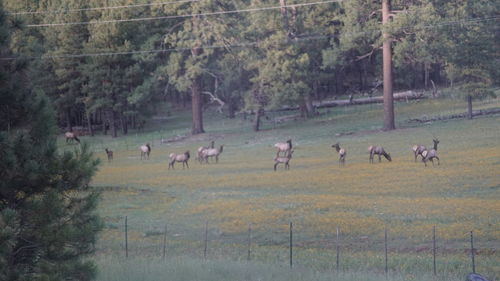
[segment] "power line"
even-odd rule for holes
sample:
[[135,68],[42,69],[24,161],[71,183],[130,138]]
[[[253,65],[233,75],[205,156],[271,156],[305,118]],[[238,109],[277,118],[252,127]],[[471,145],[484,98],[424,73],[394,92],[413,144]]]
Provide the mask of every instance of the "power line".
[[[137,51],[117,52],[86,53],[78,54],[69,54],[52,56],[32,57],[26,57],[29,59],[46,59],[69,58],[95,57],[102,56],[122,55],[145,54],[179,51],[188,51],[192,49],[191,47],[185,47],[183,48],[174,48]],[[415,28],[418,29],[424,29],[437,28],[443,26],[448,26],[468,24],[475,24],[479,22],[494,20],[500,19],[500,15],[496,17],[476,19],[470,19],[437,23],[433,25],[428,25]],[[255,42],[239,43],[228,45],[212,45],[199,47],[206,49],[231,48],[239,48],[255,46],[263,41],[253,41]],[[288,42],[293,42],[317,40],[332,38],[337,37],[333,35],[319,35],[317,36],[306,36],[297,38]],[[6,57],[4,58],[0,58],[0,61],[16,60],[16,57]],[[360,32],[357,32],[353,35],[359,35],[368,33],[372,31],[364,31]],[[272,42],[286,42],[284,41],[276,40]]]
[[495,16],[497,17],[479,18],[473,18],[462,20],[452,21],[434,24],[435,25],[428,25],[420,27],[417,27],[424,29],[437,27],[444,26],[460,25],[463,24],[479,22],[495,20],[500,19],[500,16]]
[[71,25],[79,25],[102,24],[112,23],[133,22],[146,21],[159,20],[172,19],[185,18],[197,16],[208,16],[215,15],[230,14],[259,11],[272,10],[284,8],[292,8],[308,6],[325,4],[337,2],[341,2],[344,0],[325,0],[327,1],[312,2],[308,3],[292,4],[284,6],[277,6],[256,8],[242,9],[227,11],[210,12],[194,14],[182,15],[178,15],[155,17],[136,18],[128,19],[111,20],[97,21],[75,22],[52,23],[48,23],[36,24],[27,25],[27,27],[49,27]]
[[[182,48],[176,48],[160,49],[150,50],[136,51],[114,52],[89,53],[75,54],[57,55],[53,56],[31,57],[27,57],[27,59],[46,59],[69,58],[96,57],[103,56],[122,55],[145,54],[158,53],[178,51],[190,51],[193,47],[184,47]],[[229,45],[218,45],[202,46],[198,48],[207,49],[232,48],[239,48],[255,46],[264,41],[253,41],[255,42],[240,43]],[[277,43],[282,42],[290,42],[292,43],[300,41],[318,40],[332,38],[335,36],[321,35],[317,36],[311,36],[299,38],[289,41],[284,41],[278,40],[272,41]],[[13,57],[8,57],[6,58],[0,58],[0,60],[14,60],[18,58]]]
[[159,6],[171,4],[185,3],[194,2],[199,2],[202,0],[177,0],[179,1],[161,2],[154,3],[138,4],[127,5],[115,6],[104,7],[84,8],[75,9],[61,10],[35,11],[8,12],[7,14],[12,15],[23,15],[44,14],[63,14],[76,12],[89,11],[107,10],[116,9],[133,8],[153,6]]

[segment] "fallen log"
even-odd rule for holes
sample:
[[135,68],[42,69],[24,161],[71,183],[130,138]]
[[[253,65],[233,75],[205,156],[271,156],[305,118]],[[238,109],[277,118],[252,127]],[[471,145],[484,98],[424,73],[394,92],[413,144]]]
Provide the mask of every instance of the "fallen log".
[[[327,108],[341,106],[361,105],[366,104],[379,103],[383,103],[383,96],[378,96],[376,97],[371,97],[359,98],[355,99],[351,97],[350,99],[338,100],[329,100],[318,102],[313,102],[313,106],[317,108]],[[411,90],[394,94],[394,100],[397,101],[406,100],[404,101],[423,99],[428,98],[421,92],[416,92]],[[276,109],[270,110],[267,112],[278,112],[285,111],[298,110],[300,106],[286,106]]]
[[[428,117],[424,116],[420,118],[411,118],[406,121],[410,123],[414,122],[421,123],[425,123],[437,121],[443,121],[447,120],[456,119],[467,118],[467,113],[463,112],[465,113],[454,114],[442,116]],[[496,114],[500,114],[500,108],[493,108],[495,109],[490,109],[473,111],[472,114],[473,117],[477,116],[488,115]]]

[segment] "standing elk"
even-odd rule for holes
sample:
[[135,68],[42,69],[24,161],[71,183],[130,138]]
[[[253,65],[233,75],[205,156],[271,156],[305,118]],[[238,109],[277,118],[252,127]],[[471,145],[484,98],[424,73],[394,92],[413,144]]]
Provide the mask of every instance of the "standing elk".
[[276,156],[274,159],[275,162],[274,167],[274,171],[276,171],[277,167],[278,164],[283,163],[285,164],[285,169],[288,170],[289,170],[289,162],[292,157],[292,155],[294,151],[292,150],[290,150],[285,157]]
[[146,144],[141,146],[140,145],[141,157],[141,161],[143,157],[149,159],[150,151],[151,153],[151,148],[149,143]]
[[105,151],[107,155],[108,161],[109,162],[111,162],[113,159],[113,151],[112,151],[107,148],[105,148]]
[[277,157],[281,156],[279,154],[280,152],[284,152],[286,158],[287,153],[292,149],[292,140],[290,139],[283,143],[277,143],[273,146],[277,148]]
[[417,161],[417,157],[420,155],[422,158],[423,159],[422,153],[428,149],[425,146],[421,145],[414,145],[412,148],[412,149],[414,153],[414,158],[415,162]]
[[170,169],[171,166],[173,170],[175,162],[182,162],[183,166],[183,170],[184,169],[184,165],[186,165],[188,169],[189,168],[188,163],[188,161],[190,157],[190,152],[188,151],[184,152],[186,153],[181,154],[171,153],[169,156],[170,160],[168,169]]
[[198,163],[202,163],[203,157],[203,151],[211,148],[212,150],[214,147],[214,141],[211,141],[211,142],[209,146],[202,146],[198,148],[197,153],[197,160],[200,162]]
[[216,161],[217,164],[218,162],[219,156],[223,151],[223,145],[221,145],[219,149],[215,148],[209,148],[202,151],[201,154],[202,159],[205,160],[206,163],[208,163],[208,158],[211,157],[215,157]]
[[333,148],[334,146],[339,155],[339,166],[343,166],[345,165],[346,151],[345,149],[340,147],[339,143],[334,144],[336,145],[332,145]]
[[430,160],[433,164],[434,167],[434,163],[433,160],[434,158],[438,160],[438,165],[440,165],[439,158],[437,155],[437,149],[439,142],[440,141],[436,138],[437,139],[433,139],[434,145],[433,149],[427,150],[426,149],[423,153],[422,151],[422,161],[424,162],[425,166],[427,166],[426,162]]
[[392,161],[390,154],[385,151],[383,147],[379,146],[369,146],[368,148],[369,154],[370,152],[369,161],[371,163],[373,163],[373,158],[376,153],[378,156],[379,162],[381,162],[381,156],[384,156],[388,161]]
[[72,132],[66,132],[65,134],[66,140],[67,145],[69,143],[74,143],[72,142],[77,141],[79,144],[80,142],[79,138],[78,138],[76,133]]

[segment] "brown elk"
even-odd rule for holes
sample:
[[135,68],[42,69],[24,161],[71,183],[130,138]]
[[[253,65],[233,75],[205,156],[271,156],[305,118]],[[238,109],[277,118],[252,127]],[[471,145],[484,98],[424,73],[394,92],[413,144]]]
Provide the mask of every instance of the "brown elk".
[[345,165],[346,151],[345,149],[340,147],[339,143],[335,143],[337,144],[332,145],[333,148],[334,146],[339,155],[339,166],[343,166]]
[[279,157],[279,153],[282,152],[284,152],[286,158],[287,153],[292,149],[292,140],[290,139],[283,143],[277,143],[273,146],[277,148],[277,157]]
[[112,151],[107,148],[105,148],[105,151],[107,155],[108,161],[109,162],[111,162],[113,159],[113,151]]
[[141,146],[140,145],[141,157],[141,161],[143,157],[149,159],[149,156],[151,151],[151,147],[149,143],[146,144]]
[[79,144],[80,142],[79,138],[78,138],[76,133],[72,132],[66,132],[65,135],[66,139],[66,143],[74,143],[72,142],[77,141]]
[[209,148],[202,151],[201,154],[202,159],[205,160],[206,163],[208,163],[208,158],[211,157],[215,157],[216,161],[217,164],[218,162],[219,156],[223,151],[223,145],[221,145],[219,149],[215,148]]
[[369,145],[368,150],[370,154],[369,161],[371,163],[373,163],[373,158],[376,153],[378,156],[379,162],[381,162],[381,156],[384,156],[388,161],[392,161],[390,154],[385,151],[383,147],[379,146],[370,146]]
[[202,146],[198,148],[197,153],[197,158],[200,164],[201,162],[202,164],[203,156],[203,151],[211,148],[212,150],[214,147],[214,141],[211,141],[209,146]]
[[294,151],[292,150],[290,150],[285,157],[276,156],[274,159],[275,162],[274,167],[274,171],[276,171],[277,167],[278,164],[283,163],[285,164],[285,169],[289,170],[289,162],[292,157],[292,155]]
[[433,164],[434,167],[434,163],[433,159],[437,159],[438,161],[438,165],[440,164],[438,155],[437,157],[437,149],[439,142],[440,141],[436,138],[437,139],[433,139],[434,145],[433,149],[427,150],[426,149],[423,153],[422,151],[422,161],[424,162],[425,166],[427,166],[426,162],[430,160]]
[[412,147],[413,153],[414,151],[415,163],[417,160],[417,158],[419,155],[422,156],[422,160],[423,158],[422,153],[428,149],[425,146],[421,145],[415,145]]
[[171,153],[169,156],[170,160],[168,169],[170,169],[171,166],[173,170],[175,162],[182,162],[183,166],[183,170],[184,169],[184,165],[186,165],[188,169],[189,168],[188,163],[188,161],[190,157],[190,152],[188,151],[184,152],[186,153],[181,154]]

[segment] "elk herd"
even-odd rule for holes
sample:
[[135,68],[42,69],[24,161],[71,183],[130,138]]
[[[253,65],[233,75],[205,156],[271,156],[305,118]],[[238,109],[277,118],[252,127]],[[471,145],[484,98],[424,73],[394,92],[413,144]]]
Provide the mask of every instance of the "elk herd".
[[[440,164],[437,152],[439,141],[437,138],[433,138],[433,144],[432,148],[427,148],[426,146],[418,144],[413,146],[412,149],[414,156],[414,160],[416,163],[419,156],[426,167],[429,161],[434,165],[434,158],[439,166]],[[274,144],[277,151],[274,160],[274,171],[276,171],[279,164],[284,164],[284,169],[290,169],[290,162],[294,151],[291,138],[286,141]],[[197,149],[196,159],[200,164],[205,163],[209,164],[209,158],[215,158],[215,163],[218,163],[219,157],[223,151],[223,144],[217,148],[212,140],[208,146],[202,146]],[[374,156],[378,155],[378,162],[381,162],[383,157],[391,162],[392,160],[391,155],[382,146],[376,145],[371,145],[368,147],[369,159],[369,163],[374,163]],[[190,151],[188,150],[183,153],[170,153],[169,158],[169,164],[168,169],[174,169],[174,164],[179,161],[183,166],[189,168],[188,162],[190,158]],[[335,149],[338,154],[339,160],[339,166],[345,166],[347,152],[345,148],[341,147],[339,143],[330,146]],[[140,159],[149,159],[151,151],[151,145],[147,143],[139,147],[140,153]],[[75,141],[80,142],[77,135],[67,131],[65,135],[67,144]],[[106,154],[109,163],[113,160],[113,151],[105,147]]]
[[[294,152],[291,138],[286,141],[286,142],[273,144],[277,150],[276,155],[274,158],[274,171],[276,171],[279,164],[284,164],[284,170],[290,170],[290,161]],[[422,161],[426,167],[429,160],[434,164],[434,159],[437,159],[439,166],[439,158],[437,155],[437,147],[439,143],[439,139],[435,138],[433,139],[434,147],[429,149],[422,145],[414,145],[412,149],[416,163],[418,156],[421,156]],[[202,146],[198,148],[196,159],[201,163],[209,163],[208,158],[215,157],[215,163],[218,163],[219,157],[223,150],[223,144],[218,149],[214,145],[214,141],[211,141],[210,146]],[[369,163],[374,163],[374,156],[378,155],[378,162],[382,162],[382,156],[390,162],[392,161],[391,155],[381,146],[377,145],[372,145],[368,147],[369,159]],[[188,161],[190,158],[190,151],[186,151],[181,154],[171,153],[169,156],[169,168],[174,169],[175,162],[181,162],[183,166],[189,168]],[[339,166],[345,166],[347,153],[346,149],[341,147],[339,143],[332,145],[338,154],[339,158]],[[140,147],[141,153],[141,159],[146,152],[148,159],[151,149],[149,143]],[[106,148],[106,152],[108,156],[109,161],[111,152],[111,160],[112,158],[112,152]]]

